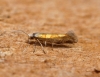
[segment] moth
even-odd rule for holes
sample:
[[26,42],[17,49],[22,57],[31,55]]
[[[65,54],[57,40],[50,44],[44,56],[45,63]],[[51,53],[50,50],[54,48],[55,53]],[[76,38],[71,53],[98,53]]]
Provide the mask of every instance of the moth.
[[[44,53],[46,53],[43,48],[42,42],[43,44],[44,42],[45,47],[49,42],[52,46],[52,49],[54,45],[57,44],[69,43],[73,44],[78,42],[78,39],[76,35],[73,31],[68,31],[68,32],[64,34],[54,33],[35,33],[29,34],[29,40],[35,40],[40,43],[41,46]],[[36,43],[35,46],[34,53],[36,48]]]
[[[36,42],[38,42],[41,46],[44,53],[46,54],[45,50],[44,52],[43,43],[44,43],[45,47],[48,43],[52,45],[52,49],[54,45],[57,44],[62,44],[66,43],[67,44],[68,43],[73,44],[78,42],[78,39],[76,35],[73,31],[69,31],[66,33],[59,33],[61,34],[57,33],[36,33],[28,34],[25,32],[21,30],[16,30],[18,31],[15,30],[11,32],[19,32],[17,31],[22,32],[28,36],[28,44],[29,42],[30,41],[35,40],[35,47],[33,52],[37,51],[36,50]],[[0,35],[1,37],[4,33],[8,32],[6,31],[1,34]]]

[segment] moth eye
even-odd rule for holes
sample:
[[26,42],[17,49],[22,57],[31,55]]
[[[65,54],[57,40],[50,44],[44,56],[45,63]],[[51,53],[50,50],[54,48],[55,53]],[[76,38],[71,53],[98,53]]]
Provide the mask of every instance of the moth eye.
[[29,39],[33,39],[34,38],[33,34],[29,34]]
[[30,37],[30,39],[33,39],[33,37]]
[[37,33],[33,33],[32,36],[35,36],[36,34]]

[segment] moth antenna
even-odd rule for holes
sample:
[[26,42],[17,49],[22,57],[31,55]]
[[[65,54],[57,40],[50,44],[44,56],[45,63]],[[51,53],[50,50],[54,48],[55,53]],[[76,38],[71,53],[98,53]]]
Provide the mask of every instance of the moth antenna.
[[[11,32],[22,32],[28,36],[28,44],[29,42],[29,35],[25,32],[21,30],[12,30]],[[7,32],[8,32],[10,31],[4,31],[4,32],[0,34],[0,36],[1,36]],[[27,50],[26,49],[29,47],[26,47],[23,51],[23,52]]]
[[[22,32],[28,36],[28,43],[29,41],[29,35],[25,32],[21,30],[14,30],[10,32],[17,32],[17,31]],[[10,31],[4,31],[4,32],[0,34],[0,36],[1,36],[7,32],[8,32]]]
[[29,35],[25,32],[21,30],[14,30],[17,31],[22,32],[28,36],[28,43],[29,41]]
[[[14,30],[17,31],[22,32],[28,36],[28,42],[29,44],[29,40],[30,36],[25,32],[21,30]],[[28,47],[27,47],[22,51],[25,52]],[[29,46],[29,45],[28,44],[28,46]]]

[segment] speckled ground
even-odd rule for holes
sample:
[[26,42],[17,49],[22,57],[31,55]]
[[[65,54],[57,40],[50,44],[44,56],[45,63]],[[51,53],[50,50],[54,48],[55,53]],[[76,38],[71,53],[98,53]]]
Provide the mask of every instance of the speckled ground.
[[[100,77],[100,0],[0,0],[0,77]],[[40,45],[38,45],[35,53],[33,53],[34,48],[34,44],[30,44],[26,43],[27,38],[28,39],[27,35],[21,32],[16,32],[13,30],[21,30],[27,33],[28,34],[36,32],[55,33],[65,33],[71,30],[75,32],[78,37],[79,42],[75,44],[69,48],[70,47],[54,47],[54,48],[53,52],[51,46],[48,46],[44,48],[46,52],[46,54],[43,53]]]

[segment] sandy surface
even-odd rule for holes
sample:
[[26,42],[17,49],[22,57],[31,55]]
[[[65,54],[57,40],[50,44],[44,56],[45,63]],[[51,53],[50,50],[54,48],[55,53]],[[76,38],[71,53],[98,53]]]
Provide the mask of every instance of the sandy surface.
[[[100,77],[100,0],[0,0],[0,77]],[[56,47],[55,46],[53,52],[51,46],[48,46],[44,48],[46,52],[46,54],[43,53],[40,45],[38,45],[35,53],[33,53],[34,48],[34,44],[29,44],[25,41],[29,38],[24,33],[20,32],[15,32],[12,30],[22,30],[28,34],[36,32],[55,33],[65,33],[69,31],[69,30],[73,30],[76,34],[78,37],[79,42],[70,47],[64,47],[62,46]]]

